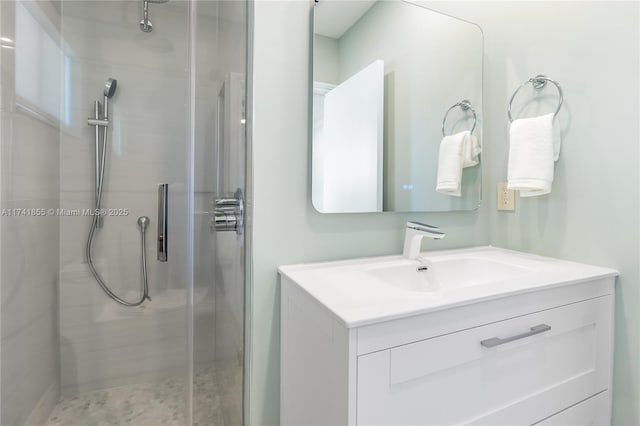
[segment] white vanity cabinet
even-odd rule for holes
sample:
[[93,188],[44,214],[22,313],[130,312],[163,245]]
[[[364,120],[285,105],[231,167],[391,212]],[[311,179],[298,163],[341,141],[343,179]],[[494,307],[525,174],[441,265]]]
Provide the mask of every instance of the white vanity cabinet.
[[[615,271],[596,273],[591,277],[490,297],[479,297],[468,303],[439,304],[431,301],[431,308],[376,319],[370,306],[361,306],[367,314],[359,318],[346,298],[358,297],[346,291],[336,299],[318,291],[321,281],[305,288],[303,275],[281,267],[281,425],[422,425],[475,424],[498,425],[601,425],[610,423],[613,332],[613,304]],[[315,271],[311,276],[318,278],[322,272]],[[390,296],[389,303],[398,303]]]

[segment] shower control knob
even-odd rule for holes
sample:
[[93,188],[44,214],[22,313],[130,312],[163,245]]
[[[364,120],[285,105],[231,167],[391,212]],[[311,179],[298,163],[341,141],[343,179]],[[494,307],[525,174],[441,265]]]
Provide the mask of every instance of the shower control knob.
[[213,202],[214,209],[212,219],[211,217],[212,228],[217,231],[235,231],[239,236],[242,235],[244,227],[244,202],[242,190],[238,188],[232,197],[216,198]]
[[234,214],[227,214],[223,212],[214,212],[214,217],[212,218],[212,222],[216,231],[238,231],[238,217]]

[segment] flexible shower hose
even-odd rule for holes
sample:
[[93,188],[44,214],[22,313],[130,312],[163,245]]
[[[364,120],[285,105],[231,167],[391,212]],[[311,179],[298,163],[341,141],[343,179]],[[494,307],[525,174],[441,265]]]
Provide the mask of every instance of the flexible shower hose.
[[106,158],[107,136],[107,128],[105,125],[103,133],[103,140],[100,167],[100,175],[96,200],[96,208],[94,212],[86,245],[85,252],[90,271],[104,292],[112,299],[118,303],[125,306],[133,307],[142,305],[146,299],[151,301],[148,292],[148,285],[145,236],[146,230],[144,224],[139,222],[141,231],[141,245],[142,257],[141,261],[143,281],[143,293],[140,299],[136,302],[130,302],[120,297],[113,292],[104,281],[93,264],[92,253],[93,240],[100,214],[99,209],[102,197]]

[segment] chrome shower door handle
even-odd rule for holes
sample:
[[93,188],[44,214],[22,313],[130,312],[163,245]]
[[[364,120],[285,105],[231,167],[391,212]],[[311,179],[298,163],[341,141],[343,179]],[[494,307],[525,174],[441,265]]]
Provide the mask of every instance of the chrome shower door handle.
[[504,338],[493,337],[493,338],[483,340],[480,342],[483,347],[487,348],[491,348],[511,342],[522,339],[545,332],[551,330],[550,326],[546,324],[541,324],[531,327],[529,331],[519,334]]
[[167,237],[168,233],[168,184],[160,184],[158,187],[158,209],[157,242],[158,245],[157,250],[157,260],[161,262],[167,262],[167,255],[168,241]]

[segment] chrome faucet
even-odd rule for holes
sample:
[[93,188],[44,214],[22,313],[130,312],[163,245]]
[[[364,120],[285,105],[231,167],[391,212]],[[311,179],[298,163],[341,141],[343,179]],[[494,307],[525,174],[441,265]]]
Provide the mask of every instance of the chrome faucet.
[[440,230],[440,228],[418,222],[410,221],[406,223],[406,226],[403,253],[403,257],[412,260],[419,258],[420,253],[422,238],[427,237],[434,239],[442,239],[446,234]]

